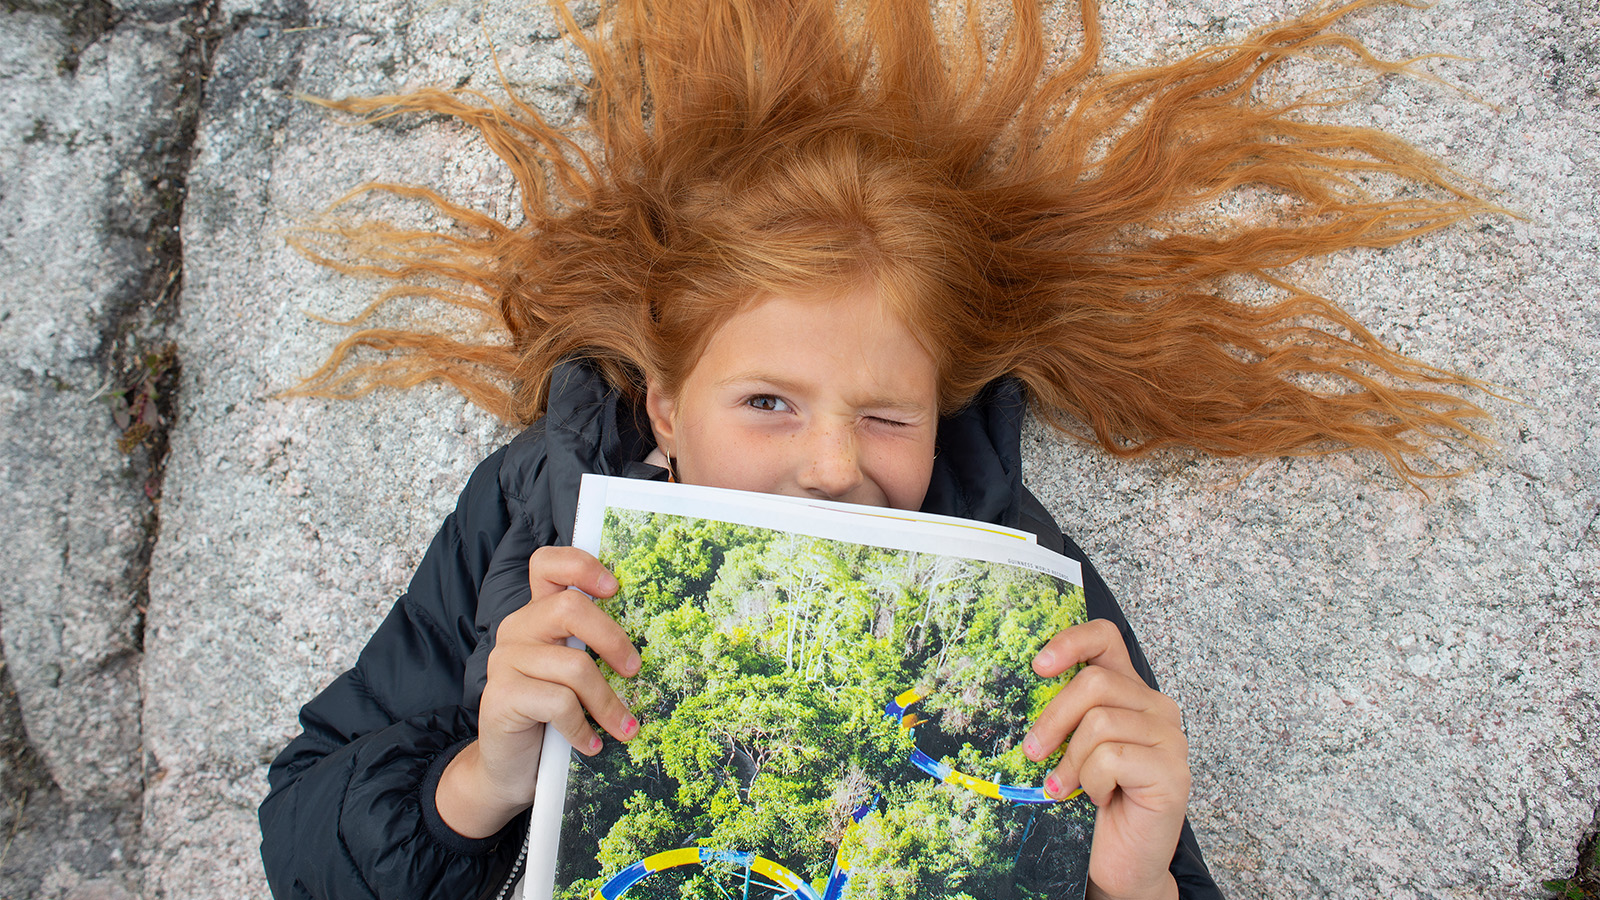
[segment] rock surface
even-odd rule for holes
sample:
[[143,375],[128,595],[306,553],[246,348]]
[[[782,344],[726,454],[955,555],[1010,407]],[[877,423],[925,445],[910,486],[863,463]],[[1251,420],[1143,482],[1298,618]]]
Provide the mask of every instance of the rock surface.
[[1490,220],[1386,251],[1350,254],[1305,266],[1297,274],[1409,354],[1492,381],[1511,402],[1491,402],[1501,447],[1464,478],[1427,485],[1428,499],[1396,483],[1370,458],[1284,460],[1255,468],[1174,454],[1127,465],[1041,435],[1030,460],[1035,483],[1118,592],[1168,689],[1186,709],[1195,782],[1191,814],[1218,878],[1238,896],[1538,897],[1541,881],[1571,874],[1577,837],[1592,830],[1600,783],[1594,740],[1600,733],[1600,565],[1596,387],[1600,169],[1600,64],[1593,7],[1494,3],[1368,12],[1355,31],[1383,56],[1399,57],[1438,47],[1469,59],[1430,62],[1426,69],[1466,92],[1416,79],[1385,79],[1339,116],[1370,119],[1450,161],[1525,218]]
[[[496,86],[491,44],[507,76],[553,117],[570,114],[576,99],[553,18],[521,4],[223,0],[219,8],[157,1],[0,12],[0,221],[1,475],[10,580],[0,591],[0,635],[14,704],[0,701],[0,835],[18,835],[0,862],[0,896],[266,897],[254,815],[270,758],[295,731],[296,708],[349,663],[399,590],[468,473],[508,433],[452,393],[429,387],[339,404],[276,396],[315,366],[343,332],[306,316],[347,317],[363,309],[373,285],[314,266],[287,248],[284,234],[366,179],[439,185],[450,198],[509,219],[516,201],[499,163],[458,126],[432,119],[353,128],[296,95],[373,94],[425,85]],[[1362,456],[1244,464],[1170,454],[1128,464],[1035,429],[1028,443],[1028,477],[1121,597],[1167,689],[1185,708],[1195,775],[1191,814],[1218,879],[1233,896],[1540,897],[1542,880],[1568,875],[1600,798],[1600,651],[1596,346],[1600,321],[1600,17],[1580,0],[1483,3],[1364,11],[1346,27],[1390,58],[1441,50],[1463,57],[1422,63],[1438,79],[1382,78],[1333,116],[1382,126],[1449,160],[1524,218],[1490,218],[1387,251],[1345,254],[1295,272],[1409,354],[1491,380],[1511,402],[1488,399],[1502,446],[1463,478],[1428,485],[1426,499]],[[116,450],[120,429],[93,395],[105,383],[128,387],[131,337],[175,340],[182,375],[145,601],[146,481],[160,460]],[[1296,11],[1283,0],[1102,3],[1109,65],[1135,65],[1199,48]],[[163,326],[150,246],[159,159],[184,158],[180,84],[200,47],[207,79],[183,216],[181,319]],[[385,213],[428,223],[425,210],[388,203]]]
[[134,411],[128,427],[159,425],[170,408],[158,395],[173,384],[165,348],[164,313],[177,272],[175,187],[166,162],[199,105],[180,96],[187,38],[180,17],[120,13],[103,3],[0,13],[0,233],[0,525],[6,535],[0,609],[6,699],[0,710],[0,833],[5,836],[0,894],[47,897],[89,889],[137,889],[136,861],[143,782],[139,679],[146,572],[157,519],[150,497],[158,488],[163,429],[127,439],[111,412],[147,401],[148,412]]

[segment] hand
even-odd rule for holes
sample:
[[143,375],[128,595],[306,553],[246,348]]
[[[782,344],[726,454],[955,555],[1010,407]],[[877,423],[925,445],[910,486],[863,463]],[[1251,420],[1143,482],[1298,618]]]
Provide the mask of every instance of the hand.
[[638,722],[614,692],[587,651],[566,646],[567,637],[578,637],[618,673],[629,677],[640,671],[640,656],[621,627],[589,598],[613,596],[618,587],[616,580],[590,553],[568,547],[544,547],[534,552],[529,563],[531,600],[500,623],[487,667],[487,683],[480,702],[479,738],[460,752],[442,773],[435,804],[445,823],[464,837],[485,837],[495,833],[514,816],[531,805],[546,723],[552,725],[580,752],[593,756],[603,744],[588,718],[622,741],[630,740],[638,731]]
[[1035,657],[1032,668],[1042,677],[1057,677],[1081,662],[1084,666],[1046,707],[1024,741],[1024,751],[1033,760],[1045,760],[1071,735],[1060,760],[1044,785],[1050,795],[1063,798],[1080,786],[1098,808],[1090,859],[1089,896],[1113,898],[1175,898],[1177,889],[1169,871],[1186,811],[1190,785],[1186,740],[1177,703],[1146,685],[1133,668],[1118,627],[1106,620],[1095,620],[1060,631]]

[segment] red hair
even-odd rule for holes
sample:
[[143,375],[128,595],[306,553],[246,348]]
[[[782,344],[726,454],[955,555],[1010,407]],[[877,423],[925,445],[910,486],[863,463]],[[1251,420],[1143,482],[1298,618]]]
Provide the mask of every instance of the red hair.
[[[1099,73],[1100,35],[1094,0],[1085,0],[1077,58],[1053,71],[1037,5],[1016,0],[1006,36],[991,53],[980,14],[969,3],[965,26],[941,25],[924,0],[883,0],[852,17],[831,0],[616,0],[589,33],[558,7],[593,70],[585,122],[564,133],[514,97],[504,106],[474,94],[433,90],[328,104],[372,119],[405,113],[446,113],[476,128],[516,177],[525,220],[514,228],[417,187],[368,185],[432,203],[459,226],[443,235],[372,224],[311,230],[346,243],[344,262],[301,245],[330,266],[400,281],[376,300],[420,292],[481,311],[510,341],[482,345],[414,331],[366,328],[345,339],[300,391],[333,396],[442,378],[500,417],[527,423],[543,412],[550,370],[565,356],[589,357],[618,389],[639,398],[647,378],[672,395],[718,324],[767,294],[840,291],[867,280],[924,341],[939,365],[941,402],[948,413],[1000,375],[1020,377],[1043,420],[1127,456],[1174,444],[1223,455],[1272,455],[1358,448],[1378,451],[1407,479],[1437,440],[1475,442],[1482,409],[1439,387],[1477,384],[1396,354],[1335,305],[1285,282],[1275,271],[1309,256],[1392,244],[1493,209],[1456,183],[1443,166],[1396,138],[1371,129],[1306,122],[1313,98],[1274,104],[1258,99],[1262,79],[1291,56],[1341,53],[1380,73],[1400,70],[1329,27],[1368,0],[1314,13],[1176,62],[1134,72]],[[1219,199],[1248,186],[1285,196],[1293,213],[1274,222],[1218,215]],[[1260,305],[1228,297],[1229,276],[1258,279],[1283,292],[1279,301]],[[1383,175],[1406,185],[1389,197],[1369,197],[1362,180]],[[386,351],[386,358],[346,366],[360,347]],[[442,279],[458,288],[420,288],[417,278]]]

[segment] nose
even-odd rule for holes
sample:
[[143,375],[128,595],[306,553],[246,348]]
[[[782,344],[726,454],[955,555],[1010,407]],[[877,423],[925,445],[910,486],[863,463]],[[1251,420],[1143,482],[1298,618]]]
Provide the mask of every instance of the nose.
[[807,459],[803,462],[799,478],[800,486],[807,491],[824,499],[846,499],[864,480],[854,428],[842,427],[819,428],[807,449]]

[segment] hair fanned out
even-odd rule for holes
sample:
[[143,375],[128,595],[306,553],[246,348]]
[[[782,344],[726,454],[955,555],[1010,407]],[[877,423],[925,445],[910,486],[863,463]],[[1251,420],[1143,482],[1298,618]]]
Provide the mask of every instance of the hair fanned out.
[[[414,186],[367,185],[430,203],[457,225],[442,234],[380,225],[312,227],[298,243],[319,262],[395,281],[373,304],[417,294],[477,311],[510,340],[479,343],[405,329],[356,330],[298,390],[333,396],[442,378],[503,419],[528,422],[543,412],[552,367],[570,355],[591,358],[619,389],[638,397],[647,377],[675,391],[717,324],[744,304],[777,291],[830,291],[870,278],[936,355],[947,412],[1002,374],[1021,378],[1043,420],[1125,457],[1176,444],[1220,455],[1277,455],[1359,448],[1380,452],[1404,478],[1428,477],[1438,443],[1477,445],[1482,409],[1448,391],[1478,384],[1392,352],[1338,306],[1289,284],[1280,269],[1310,256],[1389,245],[1491,210],[1433,159],[1382,131],[1312,122],[1317,95],[1271,104],[1261,83],[1288,59],[1321,54],[1351,60],[1377,74],[1401,71],[1329,27],[1370,0],[1319,11],[1173,63],[1122,73],[1099,72],[1100,36],[1094,0],[1084,0],[1074,59],[1057,61],[1035,2],[1016,0],[1005,35],[995,41],[976,5],[935,12],[925,0],[877,0],[848,15],[832,0],[616,0],[589,31],[557,7],[593,71],[583,123],[563,132],[519,100],[433,90],[327,104],[371,119],[407,113],[447,114],[475,128],[517,179],[524,221],[509,225]],[[1241,189],[1266,189],[1288,213],[1223,216],[1222,202]],[[1227,286],[1240,277],[1265,283],[1281,298],[1268,304],[1229,298]],[[1364,185],[1384,179],[1403,188],[1375,198]]]

